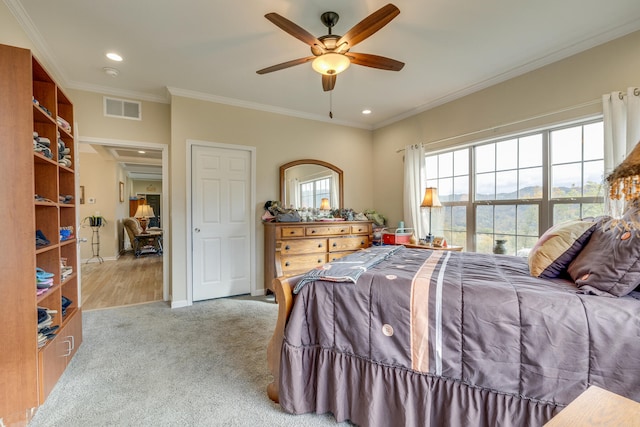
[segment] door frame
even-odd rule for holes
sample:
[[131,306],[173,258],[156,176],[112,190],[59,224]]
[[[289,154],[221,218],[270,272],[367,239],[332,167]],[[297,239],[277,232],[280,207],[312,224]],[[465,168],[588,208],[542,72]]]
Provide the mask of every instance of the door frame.
[[[167,214],[169,211],[169,194],[170,190],[169,175],[169,155],[168,151],[169,145],[160,143],[137,141],[102,138],[83,136],[78,136],[78,143],[113,146],[121,147],[130,149],[135,148],[146,148],[162,151],[162,189],[161,208],[165,213],[166,218],[171,218]],[[169,301],[170,297],[169,268],[171,261],[171,250],[167,251],[165,249],[163,264],[163,301]],[[168,220],[163,223],[163,246],[166,248],[171,248],[171,222]],[[80,181],[77,180],[78,186]],[[80,169],[79,174],[82,174]],[[78,188],[76,190],[78,195]]]
[[186,218],[186,228],[185,232],[186,238],[187,294],[187,305],[193,305],[193,228],[192,213],[193,169],[192,165],[193,147],[198,146],[208,148],[218,148],[232,150],[249,152],[250,156],[250,171],[251,175],[250,180],[250,227],[249,231],[250,245],[250,291],[252,296],[256,296],[256,247],[255,243],[256,237],[256,229],[255,225],[256,217],[256,154],[256,147],[234,144],[228,144],[209,141],[187,139],[186,144]]

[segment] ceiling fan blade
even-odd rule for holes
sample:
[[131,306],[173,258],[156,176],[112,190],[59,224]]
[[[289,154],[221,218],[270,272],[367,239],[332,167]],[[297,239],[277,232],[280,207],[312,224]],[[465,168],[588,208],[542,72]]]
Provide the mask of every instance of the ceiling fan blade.
[[301,58],[289,61],[268,67],[257,71],[257,74],[264,74],[280,70],[294,66],[302,64],[315,59],[315,56],[311,56],[309,57]]
[[339,52],[344,52],[369,37],[382,28],[398,15],[400,11],[396,6],[390,3],[371,14],[357,24],[339,39],[337,44]]
[[296,24],[276,13],[269,13],[264,16],[267,19],[287,33],[300,40],[312,47],[316,47],[320,49],[323,54],[326,49],[323,43],[310,33]]
[[351,63],[363,66],[380,69],[394,71],[400,71],[404,67],[404,63],[393,59],[381,56],[369,54],[350,52],[344,54],[351,59]]
[[330,91],[334,89],[336,83],[337,75],[324,75],[323,73],[322,78],[322,82],[323,90],[326,91]]

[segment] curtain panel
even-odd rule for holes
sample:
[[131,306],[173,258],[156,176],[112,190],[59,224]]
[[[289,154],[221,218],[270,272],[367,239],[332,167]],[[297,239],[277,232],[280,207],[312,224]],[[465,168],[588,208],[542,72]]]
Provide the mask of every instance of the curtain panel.
[[415,144],[405,147],[404,166],[404,201],[403,205],[405,226],[414,229],[415,238],[424,238],[427,234],[427,227],[428,219],[425,214],[425,210],[420,207],[426,186],[426,178],[425,151],[421,144]]
[[[604,156],[605,177],[611,173],[626,157],[640,141],[640,88],[630,86],[625,93],[618,91],[603,95]],[[607,212],[612,216],[619,217],[624,213],[626,207],[624,201],[612,200],[606,197]]]

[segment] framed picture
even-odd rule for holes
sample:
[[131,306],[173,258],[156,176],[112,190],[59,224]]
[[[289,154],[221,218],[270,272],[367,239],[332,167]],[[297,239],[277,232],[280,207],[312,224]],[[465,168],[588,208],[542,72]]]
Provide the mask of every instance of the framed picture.
[[79,189],[79,203],[81,204],[85,204],[85,188],[84,186],[80,186]]
[[433,241],[433,246],[437,247],[441,247],[444,245],[445,241],[444,237],[436,236]]
[[124,184],[123,182],[119,182],[119,200],[121,203],[124,202]]

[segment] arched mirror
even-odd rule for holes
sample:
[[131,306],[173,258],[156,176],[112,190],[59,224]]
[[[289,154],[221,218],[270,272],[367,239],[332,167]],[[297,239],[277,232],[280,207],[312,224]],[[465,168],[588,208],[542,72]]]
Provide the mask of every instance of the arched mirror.
[[327,198],[331,209],[343,208],[343,171],[332,164],[323,161],[310,159],[303,159],[290,162],[280,167],[280,199],[284,207],[305,208],[321,208],[322,199]]

